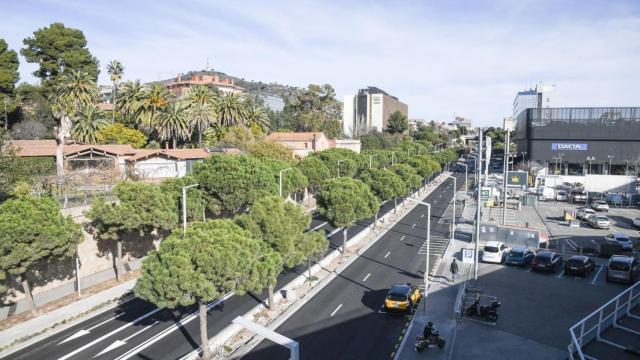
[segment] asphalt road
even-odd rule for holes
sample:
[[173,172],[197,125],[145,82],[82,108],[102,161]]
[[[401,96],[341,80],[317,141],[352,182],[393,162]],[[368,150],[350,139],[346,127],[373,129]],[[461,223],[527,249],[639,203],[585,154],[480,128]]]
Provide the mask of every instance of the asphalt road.
[[[300,342],[300,359],[390,359],[406,321],[406,315],[386,314],[380,311],[389,286],[395,283],[423,284],[425,264],[425,257],[420,250],[426,239],[426,207],[417,206],[389,231],[320,292],[275,331]],[[424,200],[432,205],[431,235],[435,242],[442,236],[445,240],[449,233],[449,223],[442,220],[453,194],[453,181],[449,179],[442,184]],[[288,350],[265,339],[243,359],[289,359]],[[459,187],[463,187],[464,170],[456,175]],[[434,253],[431,259],[432,267],[436,257]]]
[[[9,355],[4,359],[131,359],[178,359],[199,348],[199,325],[196,307],[169,309],[159,309],[151,304],[136,298],[108,311]],[[208,335],[213,336],[230,324],[234,318],[245,313],[268,297],[265,289],[262,294],[247,294],[243,296],[230,296],[212,307],[208,314]],[[333,227],[320,217],[315,215],[309,230],[324,230],[330,241],[328,252],[332,251],[342,245],[342,231]],[[304,265],[281,273],[278,279],[276,291],[307,269]],[[349,240],[373,223],[373,218],[359,223],[349,228],[348,235]],[[379,217],[393,210],[393,202],[387,202],[381,206]]]

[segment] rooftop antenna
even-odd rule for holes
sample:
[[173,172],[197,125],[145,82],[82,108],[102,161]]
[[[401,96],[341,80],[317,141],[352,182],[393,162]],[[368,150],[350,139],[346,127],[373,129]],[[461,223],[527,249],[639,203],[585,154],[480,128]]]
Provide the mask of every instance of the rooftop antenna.
[[210,70],[211,72],[210,62],[209,64],[209,59],[207,56],[206,60],[205,71],[209,72]]

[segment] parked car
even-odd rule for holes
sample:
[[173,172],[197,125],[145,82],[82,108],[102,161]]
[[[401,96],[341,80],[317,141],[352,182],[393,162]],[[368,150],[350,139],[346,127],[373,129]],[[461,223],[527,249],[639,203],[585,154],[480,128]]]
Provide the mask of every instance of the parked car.
[[629,237],[623,233],[613,233],[605,236],[605,240],[610,241],[614,241],[619,243],[625,251],[631,251],[633,248],[633,243]]
[[635,218],[633,221],[633,226],[639,228],[640,228],[640,218]]
[[410,312],[419,301],[421,297],[419,289],[417,286],[408,283],[406,284],[396,284],[391,286],[383,305],[385,311],[389,312],[394,311],[406,311]]
[[507,252],[507,248],[505,244],[501,242],[495,241],[488,241],[485,246],[482,257],[482,262],[498,263],[502,263],[505,258]]
[[556,196],[556,200],[559,201],[566,201],[568,200],[567,193],[566,191],[562,190],[558,190]]
[[506,257],[506,264],[511,265],[524,266],[528,266],[531,262],[535,256],[535,253],[531,250],[523,246],[516,246],[511,249],[508,253]]
[[586,193],[573,193],[571,196],[573,200],[573,202],[583,202],[583,203],[587,201],[587,197]]
[[598,229],[607,229],[607,231],[610,227],[610,222],[607,216],[594,214],[594,215],[589,216],[587,219],[588,224],[592,227]]
[[635,258],[630,256],[615,255],[610,258],[606,272],[606,279],[608,282],[617,281],[625,282],[632,285],[640,272],[640,266],[638,262]]
[[581,220],[587,220],[588,217],[596,214],[595,210],[586,207],[582,207],[577,209],[577,218]]
[[532,261],[531,266],[532,270],[546,272],[556,272],[561,266],[562,261],[562,257],[556,253],[547,251],[537,253]]
[[609,207],[606,201],[600,200],[596,200],[591,203],[591,208],[597,211],[602,211],[607,212],[609,211]]
[[595,263],[592,259],[587,256],[579,255],[574,255],[565,262],[564,266],[564,270],[566,274],[578,275],[584,277],[590,272],[595,269]]
[[614,255],[627,255],[629,251],[625,251],[620,243],[604,241],[599,244],[599,248],[597,252],[597,256],[604,258],[608,258]]

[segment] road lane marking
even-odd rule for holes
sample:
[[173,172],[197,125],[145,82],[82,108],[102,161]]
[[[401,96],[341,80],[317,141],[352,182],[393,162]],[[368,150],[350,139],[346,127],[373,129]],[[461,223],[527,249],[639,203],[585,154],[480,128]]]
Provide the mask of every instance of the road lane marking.
[[85,330],[83,329],[77,332],[66,339],[57,344],[59,345],[65,343],[69,341],[85,335],[90,333],[90,331],[106,323],[118,318],[119,317],[125,314],[127,312],[124,312],[117,315],[99,323]]
[[330,317],[333,317],[338,310],[342,307],[342,304],[341,304],[331,313]]
[[333,231],[332,232],[328,234],[327,238],[331,237],[332,236],[342,230],[344,228],[340,227],[342,228],[338,228]]
[[403,235],[400,239],[400,241],[403,241],[405,237],[405,235]]
[[327,222],[325,222],[321,224],[310,230],[308,231],[310,232],[314,231],[322,227],[327,224],[329,223]]
[[152,315],[165,308],[157,308],[155,309],[120,327],[85,345],[62,357],[57,360],[65,360],[92,346],[113,335]]
[[416,224],[415,223],[412,225],[412,229],[415,228]]
[[160,322],[159,320],[158,320],[153,323],[145,327],[131,335],[122,340],[117,340],[110,345],[94,357],[95,358],[106,353],[123,345],[126,345],[128,340],[129,340],[139,334],[147,330]]
[[593,239],[591,239],[591,241],[594,245],[598,245],[598,243]]
[[595,281],[596,282],[599,275],[602,270],[603,266],[601,265],[598,270],[596,274],[591,282],[592,285],[595,285]]
[[371,273],[368,273],[362,281],[364,282],[370,277]]
[[558,278],[562,278],[562,277],[564,274],[564,270],[562,270],[559,275],[555,276]]
[[388,252],[387,253],[384,257],[385,258],[386,258],[390,255],[390,251]]
[[424,218],[424,214],[423,215],[422,213],[421,218]]
[[565,239],[574,250],[577,250],[578,246],[577,245],[573,240],[569,239]]
[[[200,311],[196,311],[187,316],[177,323],[159,333],[140,344],[126,353],[117,358],[116,360],[126,360],[131,358],[143,350],[147,348],[173,332],[179,328],[182,327],[193,320],[198,317]],[[221,303],[236,294],[232,292],[213,302],[212,302],[207,305],[207,311]]]

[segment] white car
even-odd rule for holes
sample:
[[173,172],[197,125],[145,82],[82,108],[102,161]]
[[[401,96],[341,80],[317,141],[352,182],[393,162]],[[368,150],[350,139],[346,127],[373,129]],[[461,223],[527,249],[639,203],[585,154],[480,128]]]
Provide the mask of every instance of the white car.
[[488,241],[485,246],[482,257],[482,262],[493,263],[502,263],[506,256],[508,252],[508,248],[504,243],[496,241]]
[[567,192],[563,190],[558,190],[556,194],[556,200],[559,201],[567,201]]
[[621,245],[623,249],[627,250],[631,250],[633,248],[633,244],[631,240],[628,236],[623,233],[613,233],[605,236],[605,240],[609,241],[613,241],[617,242]]
[[584,207],[578,209],[577,214],[578,219],[585,220],[587,220],[588,217],[596,214],[595,210],[588,208],[584,208]]
[[597,211],[602,211],[607,212],[609,211],[609,207],[607,203],[604,201],[600,200],[596,200],[591,203],[591,208]]

